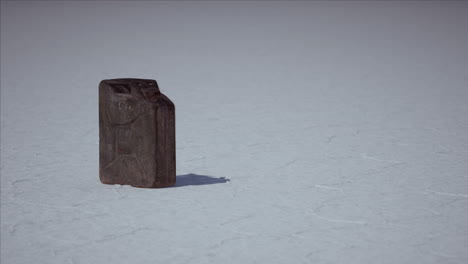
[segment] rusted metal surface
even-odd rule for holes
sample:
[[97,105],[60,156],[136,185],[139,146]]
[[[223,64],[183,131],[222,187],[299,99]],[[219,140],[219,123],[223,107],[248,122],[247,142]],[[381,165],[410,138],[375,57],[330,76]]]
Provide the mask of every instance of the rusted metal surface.
[[131,185],[137,187],[154,188],[167,187],[175,184],[176,176],[175,135],[175,108],[171,100],[161,93],[155,80],[143,79],[111,79],[102,81],[99,85],[99,116],[100,158],[99,172],[101,182],[107,184],[116,184]]

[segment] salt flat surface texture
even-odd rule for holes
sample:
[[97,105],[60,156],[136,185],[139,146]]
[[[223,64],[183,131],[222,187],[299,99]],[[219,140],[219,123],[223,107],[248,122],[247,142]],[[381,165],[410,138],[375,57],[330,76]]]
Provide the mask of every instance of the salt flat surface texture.
[[[468,2],[218,2],[1,2],[1,263],[339,263],[468,263],[468,64]],[[120,77],[155,78],[161,89],[176,104],[178,186],[165,189],[147,189],[101,184],[98,178],[98,114],[97,87],[100,80]]]

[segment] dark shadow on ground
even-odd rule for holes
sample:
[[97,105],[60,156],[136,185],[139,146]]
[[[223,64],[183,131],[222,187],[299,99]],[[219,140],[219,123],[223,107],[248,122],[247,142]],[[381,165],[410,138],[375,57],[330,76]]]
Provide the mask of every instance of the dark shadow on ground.
[[223,183],[230,181],[230,180],[223,177],[217,178],[205,175],[189,174],[185,174],[187,175],[178,175],[176,178],[176,184],[172,187],[180,187],[194,185],[205,185]]

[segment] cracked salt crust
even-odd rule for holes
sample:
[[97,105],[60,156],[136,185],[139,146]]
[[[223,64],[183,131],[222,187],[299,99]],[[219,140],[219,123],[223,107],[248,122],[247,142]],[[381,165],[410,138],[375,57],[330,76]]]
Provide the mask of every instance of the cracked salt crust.
[[[464,2],[264,2],[175,2],[95,3],[89,2],[65,3],[8,1],[1,3],[1,239],[0,263],[6,263],[333,263],[467,263],[468,219],[468,141],[467,88],[468,4]],[[98,153],[97,86],[100,80],[123,76],[156,79],[176,105],[177,161],[178,183],[176,187],[156,190],[101,184],[98,177]]]

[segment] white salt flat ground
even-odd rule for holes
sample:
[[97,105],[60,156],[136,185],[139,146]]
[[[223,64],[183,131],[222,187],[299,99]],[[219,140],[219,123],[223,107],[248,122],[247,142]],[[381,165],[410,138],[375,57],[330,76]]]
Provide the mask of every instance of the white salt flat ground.
[[[468,64],[468,2],[164,2],[1,2],[1,263],[442,263],[468,263]],[[166,189],[145,189],[100,184],[98,177],[98,143],[97,86],[100,80],[120,77],[153,78],[158,80],[161,90],[175,102],[177,114],[177,162],[178,186]]]

